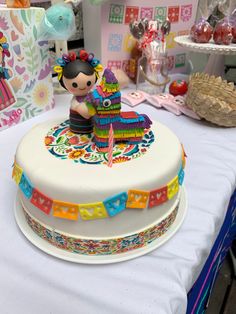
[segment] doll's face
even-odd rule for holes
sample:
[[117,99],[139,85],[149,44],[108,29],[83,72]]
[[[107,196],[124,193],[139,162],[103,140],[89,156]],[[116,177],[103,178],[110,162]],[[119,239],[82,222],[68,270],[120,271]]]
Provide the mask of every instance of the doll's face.
[[76,96],[84,96],[88,94],[88,93],[92,88],[95,84],[96,80],[96,76],[95,73],[91,75],[87,75],[81,72],[75,78],[71,79],[70,79],[63,77],[63,82],[67,90],[72,94]]

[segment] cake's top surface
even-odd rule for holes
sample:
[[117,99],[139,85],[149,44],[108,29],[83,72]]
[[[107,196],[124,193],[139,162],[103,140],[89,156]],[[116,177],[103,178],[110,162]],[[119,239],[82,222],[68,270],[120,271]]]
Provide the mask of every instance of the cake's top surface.
[[[49,129],[44,139],[45,145],[49,152],[56,158],[63,159],[69,159],[73,162],[77,163],[93,165],[107,165],[108,161],[108,150],[98,150],[93,140],[94,136],[93,134],[76,134],[70,131],[69,124],[69,119]],[[141,142],[133,144],[132,143],[124,142],[116,143],[113,148],[112,155],[112,163],[114,164],[126,162],[139,158],[147,152],[155,140],[155,137],[153,131],[149,129],[145,130],[145,134]],[[114,127],[120,123],[118,122],[113,122]]]
[[141,157],[133,159],[127,162],[115,163],[111,168],[104,164],[95,165],[79,163],[75,163],[74,160],[69,158],[65,159],[57,158],[49,152],[45,144],[45,137],[51,129],[61,123],[64,119],[59,119],[37,125],[23,138],[17,150],[16,157],[16,161],[30,179],[33,185],[35,184],[39,190],[54,199],[61,199],[63,192],[63,201],[79,203],[97,202],[106,198],[115,193],[120,193],[129,189],[152,190],[153,187],[166,185],[178,172],[181,166],[182,160],[182,150],[181,145],[177,137],[168,128],[161,124],[154,122],[152,127],[152,131],[155,135],[155,140]]

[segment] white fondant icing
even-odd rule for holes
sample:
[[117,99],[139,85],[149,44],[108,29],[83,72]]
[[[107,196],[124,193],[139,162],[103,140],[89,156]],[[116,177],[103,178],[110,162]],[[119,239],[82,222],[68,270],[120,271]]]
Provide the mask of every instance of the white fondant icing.
[[[52,199],[81,204],[85,203],[100,202],[107,198],[130,189],[149,191],[166,186],[178,173],[182,163],[182,150],[181,145],[177,137],[166,127],[160,123],[154,122],[152,126],[152,130],[155,135],[155,140],[147,152],[141,157],[124,163],[116,164],[111,168],[106,165],[91,165],[76,163],[69,159],[63,160],[56,158],[51,154],[47,150],[44,143],[44,138],[49,129],[63,121],[63,119],[46,122],[36,126],[24,137],[18,147],[16,154],[16,162],[24,171],[36,188]],[[128,209],[114,217],[89,221],[84,221],[80,218],[77,222],[54,217],[52,211],[49,216],[33,206],[21,192],[21,197],[24,205],[32,216],[46,224],[65,233],[77,235],[85,237],[111,237],[132,232],[132,230],[142,229],[144,225],[148,225],[160,218],[161,219],[171,210],[178,196],[157,207],[144,209]]]

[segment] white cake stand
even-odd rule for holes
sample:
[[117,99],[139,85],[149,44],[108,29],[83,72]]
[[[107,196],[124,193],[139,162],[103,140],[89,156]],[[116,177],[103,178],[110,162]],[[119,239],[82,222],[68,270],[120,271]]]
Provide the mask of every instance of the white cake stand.
[[175,37],[175,42],[181,46],[191,51],[202,53],[209,54],[209,58],[206,66],[204,70],[204,72],[210,75],[225,77],[224,70],[224,59],[225,55],[236,55],[236,44],[226,45],[218,45],[211,41],[209,43],[203,44],[195,43],[190,39],[189,35],[185,35],[183,36],[179,36]]
[[118,254],[103,256],[95,256],[83,255],[66,251],[56,247],[52,245],[38,236],[34,232],[27,223],[24,214],[21,203],[19,200],[19,195],[17,194],[15,202],[15,207],[14,209],[16,221],[19,227],[22,232],[30,242],[43,251],[48,254],[61,259],[68,261],[77,263],[90,264],[106,264],[120,262],[132,259],[141,256],[150,252],[162,245],[167,241],[177,232],[181,225],[184,219],[186,214],[187,204],[186,192],[184,187],[182,187],[180,200],[178,212],[175,220],[167,232],[147,246],[139,249],[131,250],[133,251]]

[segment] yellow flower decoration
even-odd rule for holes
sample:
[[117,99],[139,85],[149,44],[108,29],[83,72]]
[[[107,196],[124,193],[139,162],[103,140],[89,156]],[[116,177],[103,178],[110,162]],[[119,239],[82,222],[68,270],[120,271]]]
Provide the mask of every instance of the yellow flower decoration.
[[71,131],[69,129],[66,133],[66,134],[68,137],[73,136],[76,134]]
[[57,65],[58,66],[54,66],[54,73],[55,71],[58,75],[58,80],[60,80],[62,76],[63,68],[61,66]]
[[94,68],[96,77],[99,78],[99,73],[97,72],[102,72],[103,70],[103,66],[100,64],[99,64]]
[[50,92],[48,87],[46,84],[42,83],[41,83],[37,85],[36,86],[33,91],[32,96],[33,103],[38,106],[43,107],[49,105],[50,96]]
[[74,150],[70,153],[69,153],[68,157],[71,159],[78,159],[85,154],[85,150],[81,149],[77,149],[79,150]]
[[117,146],[120,150],[121,148],[121,150],[126,148],[127,147],[129,146],[125,143],[118,143]]

